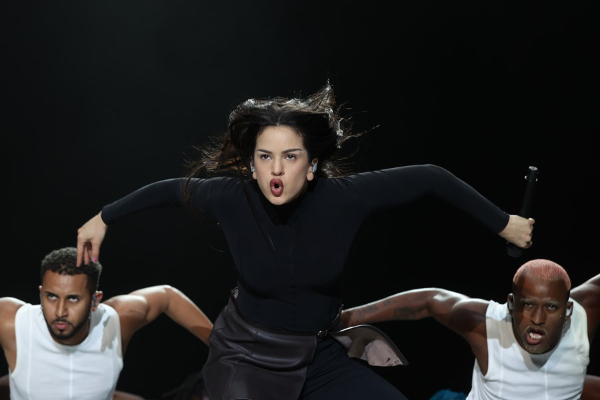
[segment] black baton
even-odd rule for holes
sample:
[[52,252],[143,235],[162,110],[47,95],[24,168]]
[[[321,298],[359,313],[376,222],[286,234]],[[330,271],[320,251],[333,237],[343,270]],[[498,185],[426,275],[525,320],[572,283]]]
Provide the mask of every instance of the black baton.
[[[537,183],[538,168],[534,166],[530,166],[528,169],[528,172],[524,179],[527,181],[526,188],[524,198],[521,209],[519,215],[525,218],[531,217],[535,187],[536,181]],[[507,253],[512,257],[520,257],[523,253],[524,249],[517,246],[507,241]]]

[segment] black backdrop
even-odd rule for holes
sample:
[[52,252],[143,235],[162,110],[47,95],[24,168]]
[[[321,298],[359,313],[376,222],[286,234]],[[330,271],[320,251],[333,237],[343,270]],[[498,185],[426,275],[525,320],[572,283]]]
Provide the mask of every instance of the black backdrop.
[[[4,278],[0,280],[0,294],[37,303],[38,266],[43,255],[56,248],[75,245],[76,229],[107,203],[150,181],[182,175],[184,159],[194,154],[192,147],[224,128],[231,108],[245,98],[313,93],[330,78],[339,100],[353,110],[356,129],[371,130],[359,143],[361,149],[352,166],[357,171],[419,163],[433,163],[446,167],[511,214],[520,210],[528,165],[538,166],[539,174],[533,214],[536,219],[534,245],[520,260],[508,257],[502,240],[448,205],[429,199],[368,219],[357,238],[348,267],[344,303],[352,306],[411,288],[437,286],[504,302],[515,268],[529,258],[550,258],[566,266],[576,286],[599,271],[596,259],[598,119],[598,2],[584,1],[565,4],[492,2],[302,2],[143,1],[37,2],[6,1],[1,5],[2,156],[8,160],[5,170]],[[111,227],[102,252],[104,298],[165,282],[182,289],[214,320],[234,283],[233,267],[219,232],[180,210],[159,210],[128,218]],[[425,399],[444,387],[468,392],[473,358],[467,345],[454,334],[432,320],[379,324],[395,340],[410,362],[410,366],[377,370],[412,399]],[[166,317],[138,331],[128,351],[118,388],[152,398],[175,386],[201,367],[207,348]],[[589,372],[599,374],[598,345],[594,345]]]

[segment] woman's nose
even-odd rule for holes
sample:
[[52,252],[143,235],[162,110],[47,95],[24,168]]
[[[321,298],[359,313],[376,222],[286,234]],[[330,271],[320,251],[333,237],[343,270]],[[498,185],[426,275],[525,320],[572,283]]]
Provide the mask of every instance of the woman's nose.
[[272,164],[272,172],[271,170],[272,175],[276,176],[280,176],[284,174],[283,166],[281,161],[279,160],[275,160]]

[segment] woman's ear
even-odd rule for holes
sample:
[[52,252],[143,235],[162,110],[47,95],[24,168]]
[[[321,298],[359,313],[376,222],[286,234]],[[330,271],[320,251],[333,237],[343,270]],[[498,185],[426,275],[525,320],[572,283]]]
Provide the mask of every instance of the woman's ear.
[[254,180],[258,179],[256,177],[256,176],[254,164],[252,159],[249,164],[250,168],[251,175]]
[[310,181],[311,181],[315,178],[318,166],[318,158],[314,158],[311,162],[307,176],[307,180]]

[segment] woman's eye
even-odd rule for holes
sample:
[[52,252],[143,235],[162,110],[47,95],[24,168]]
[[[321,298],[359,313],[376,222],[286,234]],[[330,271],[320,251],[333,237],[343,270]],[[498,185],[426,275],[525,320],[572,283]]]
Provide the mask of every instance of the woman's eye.
[[259,157],[260,159],[265,160],[269,158],[270,156],[267,154],[261,154]]
[[295,159],[297,158],[296,154],[288,154],[286,157],[289,159]]

